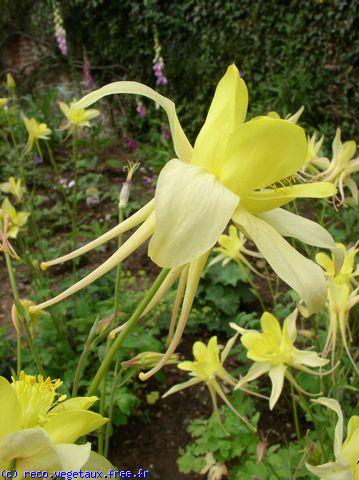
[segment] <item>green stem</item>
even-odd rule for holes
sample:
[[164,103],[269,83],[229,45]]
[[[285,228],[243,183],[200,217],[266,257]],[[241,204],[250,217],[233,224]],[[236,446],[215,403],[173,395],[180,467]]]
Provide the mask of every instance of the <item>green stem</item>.
[[[75,250],[77,241],[77,227],[78,205],[78,154],[77,135],[76,126],[72,136],[72,159],[73,163],[74,185],[73,207],[72,210],[72,239],[73,247]],[[75,261],[74,264],[75,267]]]
[[28,322],[30,321],[29,314],[26,310],[21,304],[16,283],[15,276],[11,260],[9,254],[5,251],[5,256],[7,268],[11,286],[13,296],[19,324],[17,334],[17,373],[19,374],[21,371],[22,358],[21,351],[22,344],[21,339],[21,325],[23,325],[25,330],[26,336],[39,373],[43,374],[43,370],[41,362],[38,354],[32,339],[31,333],[28,326]]
[[301,439],[301,435],[300,432],[298,415],[297,404],[294,394],[294,389],[292,383],[290,382],[291,395],[293,411],[294,422],[295,426],[296,434],[298,441]]
[[109,400],[108,415],[109,421],[106,425],[104,455],[107,459],[109,451],[109,444],[111,433],[112,422],[114,406],[114,396],[116,391],[126,384],[132,377],[136,375],[137,371],[135,370],[130,370],[127,375],[123,379],[121,383],[118,382],[121,380],[123,371],[121,369],[117,374],[115,368],[115,377],[112,384]]
[[[118,311],[119,305],[119,293],[120,285],[122,270],[122,262],[120,262],[117,267],[116,274],[115,292],[114,295],[114,322],[116,322],[117,318]],[[120,206],[119,207],[119,223],[122,223],[124,219],[124,208]],[[122,234],[120,234],[118,238],[118,248],[120,248],[122,244]]]
[[127,336],[132,330],[137,323],[146,307],[149,303],[165,279],[170,269],[163,269],[155,281],[152,286],[138,306],[126,324],[123,330],[119,334],[104,358],[88,390],[87,395],[89,396],[94,395],[97,390],[102,379],[109,368],[115,355],[122,345],[123,342]]
[[[4,251],[7,269],[13,296],[15,302],[19,302],[19,296],[14,273],[10,257],[8,253]],[[21,317],[18,311],[17,314],[18,319],[17,332],[17,374],[19,375],[21,371],[22,363],[22,353],[21,348],[22,350],[21,327]]]
[[67,210],[71,217],[72,211],[71,207],[68,202],[67,196],[64,188],[60,181],[61,177],[61,175],[57,165],[54,159],[53,153],[51,148],[49,144],[49,142],[45,141],[45,143],[49,159],[52,166],[55,172],[58,181],[58,185],[60,185],[61,194],[62,194],[65,204]]

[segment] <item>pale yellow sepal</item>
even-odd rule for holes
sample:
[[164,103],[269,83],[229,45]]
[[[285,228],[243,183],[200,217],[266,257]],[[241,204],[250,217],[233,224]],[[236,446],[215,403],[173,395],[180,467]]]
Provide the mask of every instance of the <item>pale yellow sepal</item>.
[[79,101],[72,105],[71,110],[75,110],[78,108],[86,108],[102,98],[109,95],[118,94],[128,94],[141,95],[149,98],[160,105],[166,111],[169,121],[173,140],[176,153],[181,160],[189,162],[192,157],[193,149],[186,136],[179,122],[174,103],[167,98],[161,95],[149,87],[140,83],[129,81],[121,81],[109,84],[88,94]]
[[189,165],[177,159],[172,159],[162,170],[159,176],[155,196],[155,205],[156,227],[149,245],[149,255],[156,264],[162,267],[169,268],[182,265],[200,256],[213,247],[228,223],[239,201],[237,196],[218,182],[213,176],[200,167]]
[[246,234],[256,245],[258,249],[263,255],[279,277],[300,294],[306,304],[308,315],[319,310],[325,305],[327,284],[323,273],[319,266],[295,250],[270,224],[239,207],[232,219],[244,230]]

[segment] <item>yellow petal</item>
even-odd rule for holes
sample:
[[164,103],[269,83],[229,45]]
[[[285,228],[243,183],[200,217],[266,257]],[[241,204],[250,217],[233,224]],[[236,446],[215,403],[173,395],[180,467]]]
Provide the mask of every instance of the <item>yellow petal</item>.
[[202,342],[198,341],[194,343],[193,348],[193,354],[194,358],[198,361],[200,361],[207,356],[207,348],[205,344]]
[[339,457],[341,451],[343,438],[343,414],[340,405],[336,400],[324,397],[311,401],[314,403],[320,404],[332,410],[336,413],[338,417],[338,421],[335,428],[334,443],[334,450],[335,458]]
[[205,167],[207,171],[216,174],[220,166],[223,162],[223,157],[224,147],[230,136],[245,119],[248,105],[248,92],[245,82],[241,79],[236,65],[231,65],[218,84],[205,122],[196,140],[194,150],[192,161],[193,164]]
[[116,470],[114,466],[104,457],[95,452],[90,452],[89,458],[85,465],[83,466],[83,470],[86,471],[92,471],[101,472],[103,473],[103,478],[107,478],[104,475],[107,475],[110,469]]
[[312,367],[320,367],[325,365],[331,360],[327,359],[324,359],[319,357],[318,353],[313,351],[304,351],[294,348],[292,350],[292,354],[294,362],[295,363]]
[[245,208],[252,213],[262,213],[284,205],[292,201],[296,198],[325,198],[336,194],[337,190],[334,185],[328,182],[316,182],[309,184],[301,184],[278,188],[276,189],[273,188],[251,193],[241,197],[241,202],[244,208]]
[[241,124],[223,147],[223,160],[218,173],[214,172],[221,183],[241,197],[244,197],[254,190],[263,188],[294,174],[299,170],[305,161],[307,146],[305,134],[303,129],[284,120],[273,120],[266,117]]
[[168,117],[176,154],[184,161],[189,162],[192,157],[193,149],[188,140],[179,122],[176,112],[175,105],[172,101],[156,92],[152,89],[140,83],[127,81],[121,81],[112,83],[90,93],[74,104],[71,108],[71,110],[75,110],[77,108],[86,108],[105,96],[116,94],[130,94],[141,95],[149,98],[160,105],[166,112]]
[[19,403],[15,392],[8,381],[4,377],[0,377],[0,396],[1,400],[0,417],[0,442],[7,435],[19,429],[21,422],[21,413]]
[[269,370],[269,376],[271,380],[272,384],[272,389],[270,398],[269,402],[270,410],[272,410],[276,404],[279,398],[283,388],[284,379],[286,368],[285,364],[280,364],[273,367]]
[[323,480],[349,480],[353,479],[352,475],[350,471],[350,466],[343,465],[336,462],[330,462],[325,464],[316,466],[311,465],[306,463],[306,466],[309,471]]
[[335,249],[336,245],[334,240],[327,230],[326,230],[317,223],[283,209],[278,208],[258,215],[258,217],[262,219],[274,227],[281,235],[295,238],[307,244],[322,248]]
[[269,371],[271,367],[271,365],[267,363],[263,362],[255,362],[250,368],[248,372],[245,376],[240,379],[235,389],[239,388],[245,384],[256,379]]
[[[69,444],[57,445],[54,447],[54,451],[60,460],[61,466],[62,471],[77,471],[84,467],[89,458],[91,451],[91,445],[88,441],[86,444],[82,445]],[[39,468],[33,470],[37,470],[41,468],[41,464],[39,464]]]
[[87,410],[99,399],[95,395],[90,397],[77,397],[71,398],[60,403],[51,409],[51,414],[61,412],[65,410]]
[[97,429],[109,420],[96,413],[86,410],[75,410],[71,411],[67,410],[53,416],[44,424],[43,428],[50,436],[53,442],[58,443],[73,443],[80,437],[89,433]]
[[280,343],[282,336],[281,327],[276,317],[270,313],[268,312],[264,312],[261,317],[260,321],[262,330],[264,334],[269,335],[277,342]]
[[155,205],[156,227],[149,245],[149,255],[156,264],[162,267],[175,267],[186,263],[200,256],[215,245],[220,235],[226,227],[239,201],[238,197],[218,182],[213,175],[206,173],[202,168],[186,164],[180,160],[172,159],[162,170],[159,176],[155,196]]
[[323,272],[319,266],[296,251],[271,225],[259,218],[254,216],[247,212],[242,208],[238,208],[233,218],[236,223],[245,230],[246,235],[252,240],[271,266],[277,275],[302,296],[308,310],[308,314],[318,311],[324,306],[326,300],[327,286]]
[[345,459],[349,463],[354,466],[358,464],[359,460],[359,416],[356,415],[351,417],[348,423],[347,433],[347,437],[342,447],[341,453],[341,457]]
[[297,335],[296,321],[297,319],[298,311],[296,308],[293,312],[288,315],[284,321],[283,326],[283,337],[287,337],[288,341],[292,344],[295,342]]
[[163,395],[162,398],[164,398],[170,395],[178,392],[185,389],[195,385],[202,382],[202,380],[196,377],[197,378],[193,378],[185,382],[178,384],[174,386]]

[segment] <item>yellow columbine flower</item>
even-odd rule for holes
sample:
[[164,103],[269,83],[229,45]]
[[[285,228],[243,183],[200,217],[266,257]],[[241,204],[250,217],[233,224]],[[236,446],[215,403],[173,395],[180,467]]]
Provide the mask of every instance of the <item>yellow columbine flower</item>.
[[[286,115],[283,119],[291,123],[296,124],[302,114],[304,110],[304,106],[301,106],[295,114],[290,114]],[[269,117],[273,119],[281,119],[282,117],[275,111],[271,111],[266,115]]]
[[88,410],[97,399],[96,397],[81,397],[65,400],[56,391],[62,382],[58,380],[45,379],[40,375],[36,377],[21,372],[18,379],[13,378],[11,385],[5,378],[0,377],[0,467],[6,469],[12,468],[21,473],[26,470],[42,470],[50,472],[57,470],[78,470],[89,462],[100,460],[107,461],[91,452],[91,444],[75,445],[77,439],[95,430],[105,423],[107,419],[98,414]]
[[345,197],[344,186],[348,187],[357,206],[358,204],[358,188],[355,182],[350,176],[359,171],[359,158],[353,159],[356,151],[356,144],[353,140],[342,143],[341,140],[341,131],[338,127],[332,146],[333,155],[331,161],[324,159],[325,170],[315,177],[334,184],[339,190],[341,198],[341,203],[344,203]]
[[85,108],[73,108],[76,103],[77,102],[73,101],[68,105],[63,102],[59,102],[60,108],[67,120],[66,124],[61,129],[69,129],[70,134],[74,128],[81,127],[90,127],[90,121],[100,115],[99,111],[95,109],[90,109],[86,110]]
[[51,131],[45,123],[40,123],[34,118],[30,118],[24,117],[23,121],[24,121],[25,126],[28,133],[28,139],[23,152],[23,155],[27,154],[33,147],[35,145],[41,157],[41,151],[39,143],[39,139],[45,140],[49,140],[49,136],[51,133]]
[[7,237],[12,238],[16,238],[21,227],[25,225],[30,214],[27,212],[22,211],[18,212],[8,199],[9,198],[5,198],[1,205],[0,212],[0,224],[4,222],[6,216],[8,222]]
[[348,345],[347,334],[350,310],[359,302],[358,287],[354,291],[352,287],[357,285],[356,277],[359,275],[359,269],[355,262],[355,256],[358,251],[357,247],[347,248],[342,244],[337,244],[337,248],[343,252],[344,260],[339,272],[335,273],[334,259],[322,252],[316,254],[316,261],[324,270],[328,280],[327,301],[327,307],[329,314],[329,325],[326,343],[323,351],[325,356],[331,351],[332,353],[332,364],[334,363],[337,341],[337,335],[339,330],[345,350],[355,369],[359,374],[359,371],[352,356]]
[[214,251],[219,253],[219,255],[213,259],[210,265],[216,264],[221,261],[223,266],[227,265],[232,260],[236,262],[240,268],[242,263],[255,273],[261,275],[250,263],[245,256],[246,255],[255,258],[263,258],[261,254],[248,249],[244,246],[247,240],[247,239],[243,233],[238,231],[234,225],[229,226],[229,235],[224,234],[219,237],[218,241],[219,247],[213,249]]
[[334,411],[338,416],[338,421],[335,428],[334,443],[334,450],[335,462],[331,462],[316,466],[306,464],[307,469],[322,480],[359,480],[359,416],[355,415],[350,418],[348,423],[346,440],[343,443],[343,437],[344,423],[343,414],[339,403],[333,399],[323,397],[313,401]]
[[242,335],[241,342],[248,351],[246,356],[255,362],[250,368],[247,374],[239,380],[236,388],[241,388],[242,386],[266,373],[268,373],[272,383],[272,389],[269,403],[271,411],[277,402],[282,391],[285,376],[290,381],[295,388],[302,392],[307,393],[298,385],[289,371],[289,366],[312,374],[320,375],[306,367],[322,367],[330,361],[320,358],[316,352],[300,350],[293,346],[297,336],[296,321],[298,311],[295,310],[284,320],[283,329],[276,318],[268,312],[264,312],[260,321],[261,323],[262,333],[255,330],[247,330],[233,323],[229,325]]
[[194,361],[183,361],[178,364],[179,369],[189,372],[193,378],[183,383],[174,386],[167,392],[163,396],[163,398],[200,383],[205,383],[210,393],[213,404],[214,411],[217,412],[217,395],[221,398],[234,413],[248,426],[253,430],[256,430],[245,417],[241,416],[229,401],[218,381],[221,380],[233,387],[236,383],[232,376],[224,369],[223,364],[234,342],[233,338],[229,340],[220,357],[220,347],[217,343],[217,337],[213,336],[209,341],[207,345],[199,341],[195,342],[193,346],[193,351]]
[[9,98],[4,97],[0,97],[0,109],[1,109],[6,106],[9,100]]
[[[76,257],[141,224],[135,233],[101,266],[85,278],[61,294],[38,307],[44,308],[60,301],[84,287],[115,267],[150,238],[148,254],[158,266],[171,269],[156,300],[180,277],[176,306],[183,304],[173,339],[158,368],[165,364],[166,358],[175,351],[189,315],[200,277],[212,248],[231,220],[253,241],[275,272],[303,298],[309,313],[323,308],[326,294],[326,280],[320,267],[296,251],[282,236],[289,236],[313,245],[331,249],[335,247],[334,240],[322,227],[311,221],[279,208],[298,197],[326,197],[336,193],[333,184],[323,182],[301,185],[290,185],[274,189],[270,186],[296,173],[303,165],[308,151],[304,129],[285,120],[262,117],[245,123],[248,101],[247,88],[236,67],[232,64],[218,85],[205,122],[192,148],[179,122],[173,102],[146,86],[135,82],[115,82],[91,93],[71,106],[69,113],[74,115],[105,96],[117,93],[126,93],[146,96],[164,108],[168,116],[177,157],[169,161],[160,173],[154,199],[119,225],[87,245],[65,256],[43,264],[44,268]],[[143,379],[158,370],[152,369]]]
[[10,177],[7,182],[0,184],[0,190],[6,193],[8,193],[12,194],[17,202],[21,202],[22,198],[23,198],[23,194],[25,191],[25,187],[22,186],[22,180],[20,179],[15,179],[14,177]]

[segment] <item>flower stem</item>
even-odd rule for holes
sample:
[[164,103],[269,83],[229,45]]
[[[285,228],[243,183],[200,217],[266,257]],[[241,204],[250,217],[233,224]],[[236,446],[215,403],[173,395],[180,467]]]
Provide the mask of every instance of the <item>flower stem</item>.
[[[121,279],[122,269],[122,262],[120,262],[117,266],[116,275],[116,279],[114,297],[114,322],[116,322],[118,313],[119,299],[119,292]],[[122,223],[124,219],[124,208],[121,206],[119,206],[119,223]],[[118,248],[120,248],[122,244],[122,234],[120,234],[118,238]]]
[[300,432],[298,415],[297,404],[294,394],[294,388],[291,382],[290,383],[291,395],[293,412],[294,422],[295,426],[296,434],[298,441],[301,439],[301,435]]
[[32,336],[28,326],[29,319],[29,314],[26,310],[21,304],[16,283],[15,276],[13,268],[9,254],[5,251],[5,256],[7,268],[11,286],[13,296],[18,319],[19,323],[17,331],[17,371],[18,375],[21,371],[22,362],[21,347],[22,349],[21,333],[21,326],[23,325],[25,330],[26,336],[35,362],[38,369],[39,373],[44,374],[39,355],[33,342]]
[[163,269],[160,273],[155,281],[126,324],[124,328],[120,333],[105,356],[88,390],[87,395],[90,396],[96,392],[102,379],[112,363],[114,357],[125,339],[137,323],[146,307],[149,303],[165,279],[170,269]]

